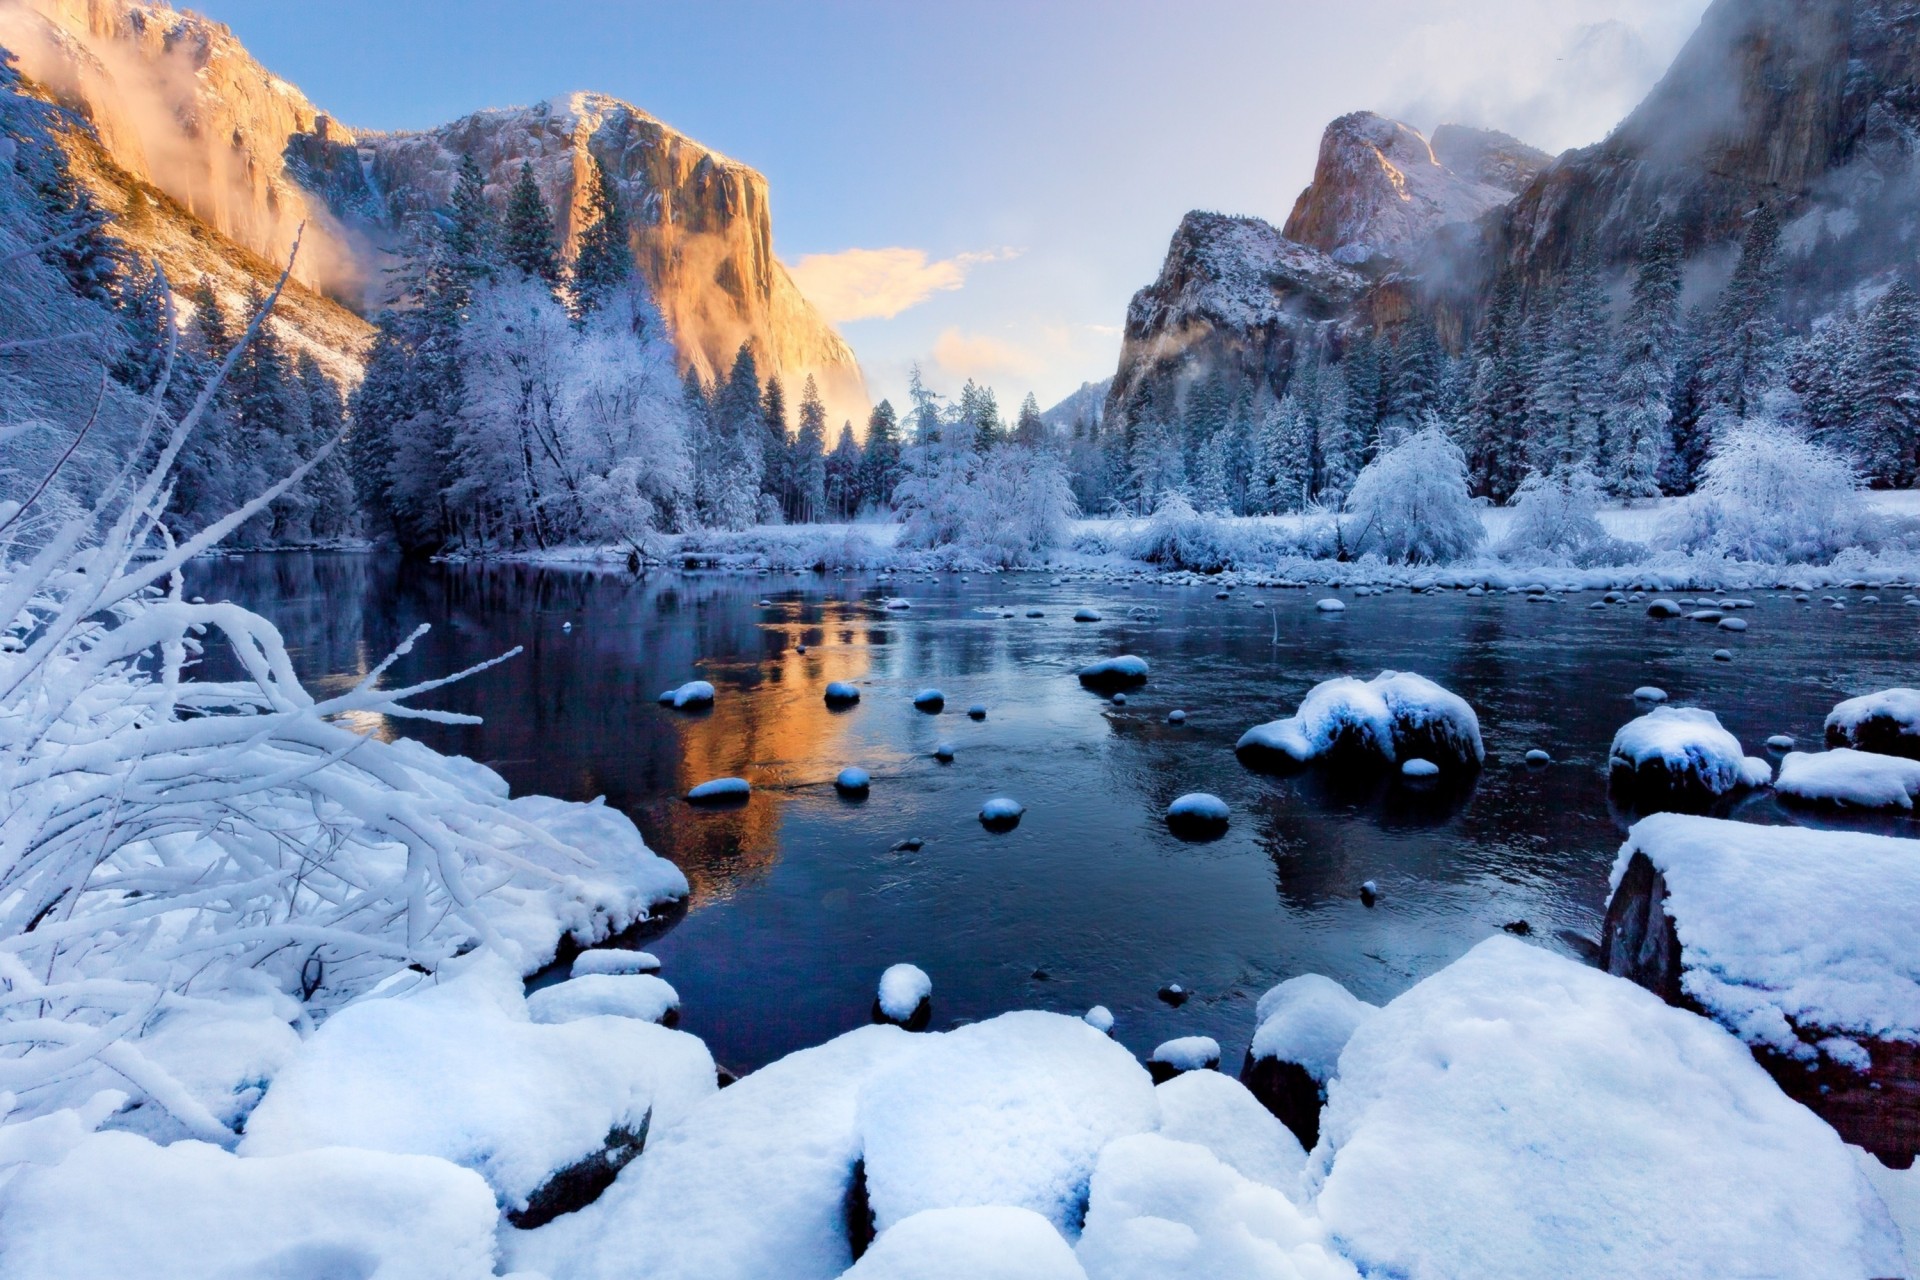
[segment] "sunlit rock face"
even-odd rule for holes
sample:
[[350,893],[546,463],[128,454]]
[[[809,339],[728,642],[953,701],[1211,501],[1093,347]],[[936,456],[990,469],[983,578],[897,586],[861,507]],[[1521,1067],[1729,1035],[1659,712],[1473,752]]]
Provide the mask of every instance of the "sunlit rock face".
[[1381,268],[1416,263],[1435,232],[1446,225],[1468,223],[1507,203],[1547,160],[1544,154],[1501,134],[1449,126],[1435,133],[1448,155],[1411,126],[1368,112],[1358,112],[1336,119],[1324,132],[1312,184],[1301,194],[1283,231],[1287,238],[1321,251],[1346,266]]
[[[0,41],[19,55],[22,70],[93,124],[106,154],[127,176],[153,185],[226,240],[269,261],[281,260],[304,223],[298,278],[365,314],[382,305],[393,254],[405,246],[408,219],[445,205],[462,152],[474,155],[500,204],[522,161],[531,162],[569,249],[578,231],[591,154],[608,167],[628,207],[637,264],[673,325],[682,361],[709,378],[726,373],[741,342],[753,341],[761,369],[795,385],[812,373],[835,418],[863,419],[869,402],[853,353],[798,291],[773,252],[768,189],[764,176],[687,138],[625,102],[583,93],[526,108],[482,111],[436,129],[409,134],[348,130],[259,63],[222,23],[135,0],[16,0],[0,6]],[[232,255],[211,237],[200,251],[209,261]],[[108,191],[104,204],[118,209],[124,200]]]

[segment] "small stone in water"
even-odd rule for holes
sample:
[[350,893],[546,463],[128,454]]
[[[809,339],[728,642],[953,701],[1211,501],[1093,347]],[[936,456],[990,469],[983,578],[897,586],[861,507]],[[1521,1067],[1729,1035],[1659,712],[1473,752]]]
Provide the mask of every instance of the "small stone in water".
[[1793,750],[1796,744],[1795,740],[1791,735],[1779,734],[1769,737],[1766,741],[1766,745],[1772,750],[1784,752]]
[[917,852],[924,846],[924,840],[920,838],[907,838],[895,843],[890,850],[894,852]]
[[1044,968],[1037,968],[1030,973],[1030,978],[1035,981],[1050,981],[1050,974]]
[[1664,703],[1668,697],[1666,691],[1654,686],[1643,686],[1634,690],[1633,697],[1637,700],[1653,703]]
[[1183,710],[1177,709],[1169,712],[1167,719],[1169,724],[1184,724],[1187,719],[1187,713]]
[[1370,879],[1360,886],[1360,896],[1364,906],[1372,907],[1378,899],[1378,888],[1376,882]]
[[977,722],[985,719],[987,714],[987,710],[985,706],[981,704],[975,704],[969,708],[968,713],[969,717]]
[[1523,937],[1531,935],[1533,931],[1529,923],[1524,918],[1504,924],[1501,928],[1508,933]]
[[935,759],[944,763],[951,763],[955,756],[955,747],[950,743],[942,742],[935,746],[932,753]]
[[1528,751],[1525,755],[1526,762],[1530,765],[1545,765],[1552,762],[1550,754],[1544,750],[1535,748]]
[[1127,704],[1127,696],[1123,693],[1114,693],[1111,698],[1111,703],[1116,706],[1123,706]]
[[1438,765],[1428,760],[1417,758],[1410,758],[1403,763],[1401,771],[1404,776],[1411,778],[1429,778],[1437,775],[1440,771]]
[[1183,1004],[1188,998],[1188,994],[1179,983],[1171,983],[1161,988],[1157,994],[1159,999],[1171,1006],[1176,1008]]
[[1726,662],[1732,662],[1734,656],[1731,650],[1722,648],[1715,651],[1712,656],[1715,661]]
[[1084,1021],[1098,1031],[1110,1035],[1115,1021],[1112,1013],[1104,1006],[1096,1005],[1087,1011],[1083,1016]]
[[1335,598],[1327,598],[1319,601],[1316,606],[1318,612],[1332,614],[1344,612],[1346,607],[1345,603]]

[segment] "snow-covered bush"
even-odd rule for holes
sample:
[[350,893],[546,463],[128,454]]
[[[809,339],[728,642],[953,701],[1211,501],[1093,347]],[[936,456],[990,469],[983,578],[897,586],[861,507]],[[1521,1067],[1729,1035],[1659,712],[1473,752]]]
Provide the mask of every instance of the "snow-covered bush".
[[1221,571],[1235,564],[1240,540],[1231,519],[1200,514],[1179,490],[1167,490],[1162,497],[1154,513],[1133,538],[1127,550],[1132,557],[1165,568],[1212,573]]
[[1045,450],[1014,444],[993,447],[981,463],[968,496],[962,545],[978,552],[987,563],[1007,568],[1042,562],[1047,552],[1066,543],[1070,522],[1079,512],[1065,471],[1055,455]]
[[1360,473],[1347,500],[1347,518],[1342,527],[1345,545],[1355,556],[1374,551],[1395,562],[1443,562],[1460,558],[1475,550],[1484,538],[1484,529],[1468,491],[1465,456],[1438,425],[1432,423],[1374,459]]
[[1824,563],[1842,550],[1870,538],[1873,521],[1860,495],[1856,473],[1845,457],[1770,421],[1752,420],[1732,428],[1714,446],[1697,493],[1683,503],[1660,531],[1659,541],[1678,550],[1767,563]]
[[[155,407],[145,443],[90,508],[30,546],[17,539],[23,510],[0,511],[0,1088],[23,1114],[61,1105],[110,1083],[169,1116],[177,1132],[230,1142],[229,1123],[140,1041],[176,1020],[221,1013],[237,994],[274,997],[282,1035],[301,998],[325,1009],[414,964],[429,971],[463,949],[490,947],[522,966],[541,964],[564,928],[592,936],[645,916],[647,890],[589,883],[594,859],[544,828],[575,826],[599,846],[609,834],[580,815],[524,809],[491,772],[402,740],[387,742],[355,729],[373,720],[472,721],[409,704],[458,676],[395,688],[382,686],[412,638],[351,688],[321,701],[302,687],[280,634],[268,620],[230,603],[205,603],[185,595],[180,568],[264,509],[310,471],[316,458],[187,542],[176,545],[163,521],[172,470],[246,339],[175,424]],[[243,676],[225,683],[194,679],[192,671],[211,633],[230,651]]]
[[1552,476],[1538,471],[1529,472],[1511,501],[1516,515],[1498,550],[1503,557],[1537,562],[1550,557],[1580,564],[1594,549],[1606,546],[1609,539],[1597,516],[1605,497],[1598,478],[1584,468]]

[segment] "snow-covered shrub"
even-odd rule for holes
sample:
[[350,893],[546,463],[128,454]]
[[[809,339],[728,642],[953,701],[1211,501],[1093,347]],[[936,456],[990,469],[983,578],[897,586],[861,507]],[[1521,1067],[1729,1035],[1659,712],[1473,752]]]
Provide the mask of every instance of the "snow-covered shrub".
[[1584,468],[1553,476],[1535,470],[1526,476],[1513,498],[1514,520],[1498,551],[1503,557],[1537,562],[1550,558],[1580,563],[1592,549],[1606,546],[1609,537],[1597,517],[1604,495],[1599,479]]
[[[63,1105],[111,1081],[197,1137],[230,1142],[228,1122],[141,1046],[141,1037],[177,1019],[224,1012],[236,994],[271,995],[300,1018],[297,997],[327,1008],[414,964],[430,970],[463,949],[490,947],[522,966],[542,963],[562,929],[598,934],[645,916],[645,890],[590,883],[593,858],[545,829],[575,827],[601,847],[609,833],[580,814],[527,810],[490,771],[403,740],[381,741],[355,727],[411,719],[470,724],[471,718],[416,708],[410,700],[460,677],[381,687],[411,639],[352,688],[320,700],[302,687],[277,628],[240,606],[187,598],[179,570],[302,480],[318,458],[178,546],[163,523],[171,471],[245,343],[244,336],[190,411],[171,423],[157,407],[147,422],[147,442],[88,510],[29,546],[18,539],[21,511],[0,512],[0,1095],[12,1094],[22,1114]],[[209,633],[216,634],[245,674],[227,683],[192,678]]]
[[990,564],[1007,568],[1043,562],[1046,553],[1066,543],[1070,522],[1079,512],[1064,468],[1052,452],[1016,444],[1002,444],[991,450],[981,463],[969,493],[962,544]]
[[1374,551],[1395,562],[1440,562],[1454,560],[1473,552],[1484,538],[1484,529],[1468,492],[1465,455],[1437,424],[1427,426],[1373,460],[1360,473],[1347,500],[1347,518],[1342,527],[1345,544],[1354,555]]
[[1134,558],[1165,568],[1217,573],[1235,564],[1240,540],[1230,519],[1200,514],[1180,491],[1170,489],[1163,494],[1152,517],[1137,533],[1126,550]]
[[1822,563],[1872,535],[1872,518],[1860,495],[1856,473],[1845,457],[1772,422],[1752,420],[1732,428],[1714,445],[1697,492],[1683,504],[1660,530],[1659,541],[1678,550],[1767,563]]

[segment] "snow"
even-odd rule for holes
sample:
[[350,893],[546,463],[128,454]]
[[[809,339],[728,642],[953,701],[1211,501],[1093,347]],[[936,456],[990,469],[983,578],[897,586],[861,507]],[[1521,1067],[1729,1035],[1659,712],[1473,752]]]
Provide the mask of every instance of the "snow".
[[570,979],[538,990],[526,997],[527,1011],[533,1022],[544,1024],[568,1023],[602,1015],[637,1019],[651,1023],[661,1022],[679,1009],[679,996],[672,986],[655,975],[642,973],[579,974]]
[[712,706],[716,698],[714,686],[709,682],[701,680],[689,682],[661,695],[661,701],[679,709],[703,708]]
[[1150,1054],[1148,1061],[1170,1067],[1182,1073],[1214,1069],[1219,1065],[1221,1054],[1219,1043],[1210,1037],[1196,1035],[1177,1038],[1160,1043]]
[[851,703],[860,701],[860,690],[855,686],[847,682],[833,681],[825,687],[825,699],[830,703]]
[[1516,940],[1496,936],[1401,996],[1357,1030],[1343,1053],[1308,1172],[1319,1216],[1362,1273],[1420,1279],[1471,1276],[1483,1280],[1562,1275],[1869,1277],[1902,1274],[1899,1240],[1884,1208],[1834,1131],[1780,1091],[1739,1042],[1702,1017],[1671,1007],[1637,986]]
[[878,985],[877,1001],[882,1013],[895,1022],[903,1023],[911,1017],[922,1002],[930,999],[932,992],[932,981],[924,971],[912,964],[900,963],[891,966],[883,972]]
[[1073,616],[1073,621],[1089,623],[1102,621],[1102,615],[1091,608],[1084,607],[1076,610]]
[[1102,1033],[1110,1033],[1115,1023],[1114,1016],[1106,1006],[1096,1005],[1091,1008],[1083,1015],[1083,1019],[1086,1023]]
[[1189,793],[1178,798],[1169,805],[1166,816],[1170,820],[1185,819],[1213,823],[1227,822],[1230,816],[1229,806],[1217,796],[1205,793]]
[[1115,1138],[1154,1129],[1159,1118],[1152,1081],[1128,1051],[1078,1018],[1028,1011],[1010,1013],[944,1033],[917,1037],[918,1049],[879,1071],[860,1094],[859,1127],[864,1136],[868,1190],[877,1225],[883,1230],[924,1209],[994,1204],[1024,1207],[1041,1214],[1070,1238],[1077,1235],[1088,1180],[1100,1149]]
[[210,1280],[229,1277],[354,1277],[360,1280],[481,1280],[494,1275],[496,1208],[493,1193],[476,1174],[437,1158],[334,1147],[269,1158],[240,1158],[211,1144],[188,1140],[162,1147],[130,1133],[101,1132],[84,1139],[57,1165],[22,1170],[0,1188],[0,1273],[37,1280],[96,1280],[114,1276],[156,1280]]
[[1249,1051],[1254,1060],[1271,1059],[1299,1064],[1317,1084],[1325,1086],[1335,1073],[1342,1050],[1358,1028],[1378,1013],[1378,1007],[1359,1000],[1333,979],[1309,973],[1285,981],[1268,990],[1256,1004],[1255,1031]]
[[1439,766],[1430,761],[1418,758],[1411,758],[1402,763],[1401,770],[1402,774],[1410,778],[1430,778],[1438,775],[1440,771]]
[[1078,675],[1083,681],[1128,684],[1144,682],[1149,674],[1149,664],[1145,659],[1134,655],[1124,655],[1100,660],[1080,669]]
[[[716,1087],[712,1058],[699,1040],[634,1018],[590,1017],[549,1026],[531,1021],[518,974],[496,959],[479,957],[454,979],[429,982],[408,995],[363,1000],[332,1016],[278,1075],[250,1119],[238,1151],[245,1156],[281,1156],[335,1146],[440,1157],[480,1172],[507,1207],[518,1207],[556,1172],[600,1150],[611,1127],[669,1127]],[[659,983],[654,977],[576,978],[562,987],[585,983]]]
[[940,742],[934,747],[932,754],[935,759],[944,762],[950,762],[955,758],[956,748],[951,742]]
[[1666,702],[1668,698],[1666,691],[1654,686],[1641,686],[1634,691],[1633,696],[1636,700],[1659,704]]
[[912,608],[911,601],[904,598],[894,597],[885,600],[883,606],[887,611],[906,611]]
[[913,703],[916,707],[924,711],[932,711],[936,712],[943,708],[945,700],[944,692],[936,688],[925,688],[914,694]]
[[836,787],[842,791],[861,792],[870,789],[871,777],[867,770],[856,767],[849,767],[840,771],[835,780]]
[[1306,1154],[1298,1139],[1255,1098],[1241,1082],[1217,1071],[1188,1071],[1155,1087],[1162,1117],[1158,1132],[1165,1138],[1202,1145],[1243,1176],[1299,1199]]
[[1892,688],[1843,701],[1836,706],[1826,719],[1825,729],[1829,746],[1847,745],[1920,757],[1920,689]]
[[1033,1280],[1089,1280],[1069,1245],[1046,1219],[1028,1209],[997,1206],[930,1209],[910,1216],[877,1237],[867,1253],[845,1274],[845,1280]]
[[1310,690],[1293,717],[1253,728],[1242,737],[1236,750],[1258,749],[1282,754],[1300,764],[1339,750],[1364,752],[1393,763],[1402,749],[1415,748],[1423,759],[1439,756],[1445,765],[1475,767],[1485,759],[1476,713],[1464,700],[1418,674],[1387,671],[1368,682],[1345,676],[1324,682]]
[[[1742,786],[1753,785],[1743,749],[1735,736],[1723,728],[1715,713],[1704,709],[1661,706],[1621,727],[1610,747],[1610,759],[1616,769],[1644,770],[1651,764],[1661,765],[1672,778],[1694,781],[1711,795],[1722,795]],[[1760,762],[1770,779],[1772,768]]]
[[1176,709],[1169,712],[1167,718],[1167,723],[1177,725],[1185,723],[1188,718],[1188,713],[1182,709]]
[[1789,752],[1782,761],[1774,789],[1782,795],[1811,802],[1863,808],[1912,810],[1915,797],[1920,795],[1920,760],[1864,752],[1845,747],[1821,753]]
[[1017,801],[1007,797],[997,797],[985,801],[980,811],[980,821],[988,823],[1016,822],[1025,812],[1024,806]]
[[585,950],[572,961],[571,972],[576,977],[593,974],[649,973],[658,971],[661,966],[659,959],[648,952],[615,948]]
[[909,1056],[926,1039],[890,1026],[867,1026],[776,1061],[702,1100],[674,1126],[650,1131],[647,1149],[595,1203],[531,1232],[506,1232],[507,1263],[565,1280],[754,1280],[832,1280],[852,1263],[846,1229],[846,1195],[864,1144],[856,1120],[856,1098],[875,1073]]
[[1091,1280],[1358,1280],[1358,1273],[1335,1252],[1319,1224],[1279,1190],[1247,1178],[1204,1146],[1155,1134],[1141,1134],[1116,1140],[1102,1151],[1093,1178],[1089,1211],[1077,1253]]
[[1920,935],[1920,842],[1870,834],[1755,825],[1662,813],[1634,825],[1613,866],[1612,883],[1616,890],[1634,853],[1644,853],[1664,878],[1668,894],[1665,913],[1675,922],[1682,947],[1684,991],[1743,1040],[1803,1059],[1816,1056],[1794,1028],[1920,1043],[1920,965],[1911,942]]
[[710,780],[697,785],[686,793],[686,799],[694,803],[744,799],[751,793],[751,785],[747,780],[735,777],[724,777]]
[[1337,598],[1323,598],[1316,605],[1316,609],[1322,613],[1343,613],[1347,607],[1344,602]]

